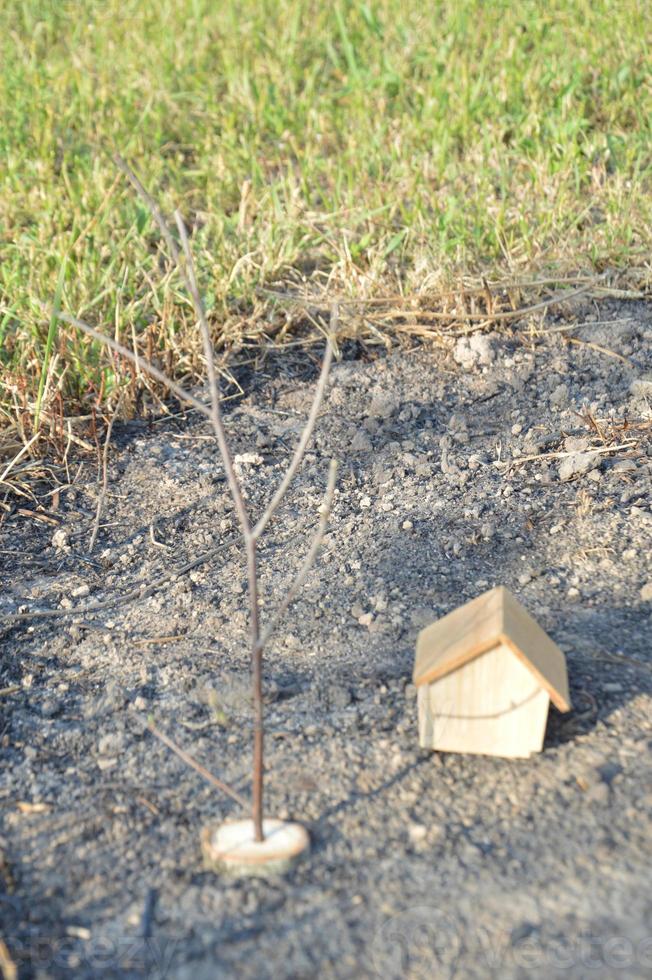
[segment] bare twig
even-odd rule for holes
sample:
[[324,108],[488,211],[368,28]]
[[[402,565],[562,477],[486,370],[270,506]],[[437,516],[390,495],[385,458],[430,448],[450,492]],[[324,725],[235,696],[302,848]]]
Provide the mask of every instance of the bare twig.
[[102,482],[98,500],[93,528],[88,549],[89,556],[94,548],[99,530],[100,521],[106,497],[108,480],[108,453],[113,425],[117,412],[117,407],[110,420],[107,428],[101,464],[102,468]]
[[637,366],[635,361],[601,345],[575,337],[567,338],[568,343],[585,346],[598,352],[617,359],[626,364]]
[[112,157],[117,166],[127,178],[153,215],[166,242],[170,255],[175,263],[179,266],[179,251],[165,219],[158,205],[144,187],[137,176],[122,157],[117,153]]
[[6,478],[14,467],[38,439],[41,433],[37,432],[31,438],[9,462],[0,475],[0,484],[4,483]]
[[[525,462],[537,460],[567,458],[573,456],[578,455],[578,451],[559,451],[544,453],[527,455],[513,458],[507,465],[518,465]],[[592,448],[581,451],[581,455],[599,455],[606,454],[631,448],[636,445],[636,440],[630,440],[622,444],[598,448]]]
[[[259,537],[264,530],[282,501],[301,462],[315,426],[321,405],[332,361],[332,349],[331,344],[327,343],[320,375],[309,415],[291,462],[282,481],[265,511],[259,519],[252,533],[255,537]],[[335,305],[331,311],[330,326],[332,336],[337,331],[338,310]]]
[[272,618],[263,630],[260,641],[261,648],[265,646],[285,613],[300,591],[314,562],[324,537],[330,514],[335,487],[337,471],[337,464],[333,459],[330,465],[327,489],[320,510],[320,522],[309,550],[293,582]]
[[[465,322],[475,322],[479,324],[519,319],[527,315],[584,295],[598,288],[597,284],[604,278],[604,274],[588,279],[559,280],[570,283],[580,282],[584,284],[574,289],[560,291],[546,299],[530,305],[510,310],[485,312],[463,311],[452,311],[448,312],[428,310],[418,305],[405,309],[395,304],[405,301],[403,296],[365,298],[337,297],[336,301],[344,307],[356,309],[367,308],[387,307],[371,314],[377,322],[395,319],[417,318],[426,321],[434,321],[446,323]],[[320,296],[304,295],[287,291],[266,288],[258,290],[264,295],[275,297],[290,302],[299,307],[308,307],[314,310],[326,305],[326,301]],[[535,283],[493,284],[493,288],[499,290],[514,289],[554,283],[558,280],[542,280]],[[480,294],[486,296],[486,287],[477,289],[463,290],[462,295]],[[442,293],[439,298],[456,298],[460,293]]]
[[111,337],[97,330],[78,318],[62,312],[56,311],[57,318],[77,328],[128,360],[165,386],[182,402],[190,405],[207,418],[211,419],[211,411],[209,407],[194,396],[141,356],[135,354],[126,347]]
[[[228,483],[245,540],[249,539],[251,532],[249,518],[245,508],[241,490],[234,470],[233,463],[224,428],[220,404],[220,396],[218,382],[215,370],[213,349],[204,307],[197,286],[193,260],[183,219],[178,210],[174,215],[181,238],[186,264],[186,268],[184,278],[191,296],[200,327],[204,350],[211,397],[211,413],[210,417],[223,461]],[[177,251],[176,257],[179,268],[183,275],[180,259]]]
[[245,809],[249,809],[249,802],[235,790],[208,770],[181,747],[158,728],[153,721],[149,720],[147,726],[150,732],[172,751],[186,764],[197,771],[204,779],[219,789]]
[[170,582],[196,567],[204,563],[233,545],[234,540],[230,540],[205,552],[182,565],[144,588],[140,585],[136,588],[106,600],[68,609],[61,608],[45,610],[36,610],[0,616],[0,624],[10,624],[37,619],[62,618],[72,616],[76,617],[103,611],[110,608],[125,604],[133,600],[147,598]]
[[[248,579],[254,724],[252,810],[255,840],[263,840],[263,754],[264,744],[262,678],[262,655],[266,641],[304,582],[322,540],[334,491],[336,467],[331,463],[327,493],[321,511],[320,524],[310,549],[291,587],[265,630],[260,631],[257,556],[257,542],[283,500],[303,459],[319,413],[332,360],[332,350],[328,337],[323,363],[312,406],[291,461],[275,493],[253,529],[227,439],[221,408],[221,399],[210,329],[197,282],[194,261],[184,220],[179,210],[174,213],[181,244],[181,252],[162,212],[135,174],[122,158],[116,155],[115,161],[150,210],[156,221],[191,298],[201,334],[211,399],[210,408],[196,399],[153,366],[115,341],[74,317],[58,314],[60,318],[83,330],[93,338],[102,342],[168,387],[179,399],[193,406],[210,420],[218,446],[245,545]],[[151,725],[150,729],[181,758],[233,798],[242,803],[242,798],[210,774],[178,746]],[[331,334],[337,329],[338,308],[332,305],[330,315]]]

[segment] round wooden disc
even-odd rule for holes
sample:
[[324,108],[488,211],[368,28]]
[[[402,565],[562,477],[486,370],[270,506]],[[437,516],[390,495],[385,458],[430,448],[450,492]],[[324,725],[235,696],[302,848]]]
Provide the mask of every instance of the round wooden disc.
[[264,840],[260,842],[255,841],[253,820],[249,819],[225,822],[217,827],[206,827],[202,834],[202,848],[206,866],[237,875],[265,875],[285,872],[300,857],[308,851],[310,844],[308,833],[300,824],[287,822],[277,819],[268,818],[263,821]]

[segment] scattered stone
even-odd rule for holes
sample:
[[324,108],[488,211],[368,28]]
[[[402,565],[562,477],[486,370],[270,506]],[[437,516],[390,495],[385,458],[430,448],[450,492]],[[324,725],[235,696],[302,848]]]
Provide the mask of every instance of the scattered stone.
[[579,452],[563,459],[559,465],[558,474],[561,481],[566,481],[576,476],[583,475],[595,466],[595,454]]
[[602,685],[602,689],[604,693],[613,694],[620,693],[624,690],[622,684],[615,682],[607,682]]
[[388,419],[398,408],[398,403],[397,399],[385,391],[380,391],[373,394],[370,407],[369,412],[372,417]]
[[550,396],[550,407],[559,409],[564,407],[568,404],[569,398],[569,394],[568,385],[561,383],[553,390]]
[[448,427],[452,439],[457,443],[461,445],[466,445],[469,441],[469,435],[467,422],[463,415],[459,413],[454,413],[449,420]]
[[453,359],[465,370],[471,370],[477,366],[489,366],[495,361],[495,353],[491,339],[485,335],[477,333],[467,337],[458,338],[453,351]]
[[372,444],[370,438],[364,430],[359,429],[356,433],[352,441],[351,446],[352,451],[364,453],[372,451]]
[[58,528],[54,533],[52,537],[52,545],[58,550],[67,550],[69,547],[69,533],[63,528]]
[[118,760],[116,757],[98,757],[96,761],[97,766],[100,770],[105,771],[113,768],[117,766]]
[[234,456],[233,461],[236,466],[248,465],[255,466],[261,466],[264,462],[263,456],[258,453],[246,452]]
[[637,465],[634,460],[628,459],[623,459],[615,462],[611,469],[615,473],[623,473],[635,471],[637,469]]
[[[223,973],[310,975],[318,961],[346,975],[474,975],[487,966],[486,951],[466,935],[512,937],[520,948],[496,969],[527,972],[529,954],[554,967],[557,942],[572,942],[579,924],[558,895],[586,893],[580,917],[586,928],[601,927],[600,909],[615,909],[608,933],[636,943],[647,933],[647,872],[639,860],[644,819],[650,808],[651,676],[640,668],[649,649],[652,458],[647,453],[647,405],[630,412],[628,367],[545,335],[530,349],[507,332],[495,345],[494,363],[463,371],[443,350],[398,351],[335,367],[341,400],[327,400],[309,450],[284,502],[260,543],[261,625],[269,624],[310,544],[329,458],[341,460],[327,540],[264,658],[266,815],[299,820],[315,829],[317,846],[309,867],[276,890],[197,873],[198,812],[217,822],[236,811],[231,801],[207,787],[141,725],[150,711],[163,732],[249,799],[252,721],[244,558],[227,486],[198,482],[216,469],[205,421],[193,417],[163,426],[132,423],[144,439],[136,446],[125,422],[117,437],[100,549],[86,556],[86,529],[94,519],[95,474],[80,480],[74,514],[66,518],[73,554],[49,547],[55,527],[6,515],[12,553],[0,591],[0,614],[55,608],[62,595],[74,601],[70,616],[29,620],[8,634],[0,736],[8,801],[51,801],[56,818],[21,814],[4,828],[2,845],[18,872],[16,893],[6,907],[8,935],[51,934],[52,904],[72,922],[114,937],[135,935],[151,882],[163,903],[151,923],[157,935],[180,936],[173,971],[182,980],[214,972],[216,935]],[[503,764],[477,756],[433,754],[418,749],[417,694],[411,674],[417,632],[501,581],[521,592],[531,613],[569,652],[574,709],[570,717],[551,712],[549,736],[538,761]],[[263,452],[257,429],[272,433],[274,451],[243,467],[253,515],[263,513],[296,443],[314,387],[297,372],[245,384],[242,403],[258,409],[254,417],[225,404],[225,420],[235,453]],[[616,474],[607,454],[594,454],[588,477],[602,484],[559,482],[560,456],[511,464],[511,449],[585,453],[596,441],[577,415],[551,412],[548,394],[562,380],[579,413],[597,402],[599,424],[619,443],[617,424],[628,417],[638,470]],[[103,615],[87,618],[75,590],[83,582],[103,602],[156,582],[217,546],[225,549],[141,601],[117,604],[105,613],[116,626],[109,634]],[[57,946],[61,974],[93,973],[78,942]],[[580,792],[573,778],[617,758],[625,769],[610,785],[595,772]],[[615,665],[594,658],[604,650],[625,655],[632,663]],[[335,901],[339,895],[361,896],[353,917]],[[167,550],[148,543],[153,514]],[[640,344],[631,358],[647,364],[650,352]],[[118,559],[132,543],[136,553],[124,568]],[[525,357],[536,365],[523,385]],[[447,475],[440,471],[441,451],[447,452]]]
[[590,439],[586,437],[568,436],[564,441],[564,448],[566,452],[581,453],[590,448]]
[[71,595],[75,598],[80,598],[87,597],[90,593],[90,587],[85,582],[72,590]]
[[425,825],[418,823],[410,823],[408,826],[408,833],[410,840],[414,845],[425,840],[429,829]]

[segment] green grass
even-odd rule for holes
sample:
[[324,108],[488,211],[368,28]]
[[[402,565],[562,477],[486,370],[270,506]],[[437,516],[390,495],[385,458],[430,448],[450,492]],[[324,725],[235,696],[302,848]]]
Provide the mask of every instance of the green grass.
[[356,297],[454,282],[460,274],[518,276],[546,269],[562,272],[649,265],[652,155],[651,5],[645,0],[522,0],[379,0],[373,3],[296,0],[21,0],[0,9],[0,364],[5,382],[0,402],[4,420],[30,435],[35,416],[58,389],[69,412],[127,382],[106,354],[62,324],[56,332],[39,303],[53,304],[62,268],[61,307],[110,329],[182,374],[195,372],[200,359],[190,311],[174,277],[161,282],[154,224],[116,173],[109,154],[118,148],[169,212],[178,204],[196,226],[193,243],[218,342],[273,331],[284,318],[270,318],[255,289],[292,274],[331,276],[332,287]]

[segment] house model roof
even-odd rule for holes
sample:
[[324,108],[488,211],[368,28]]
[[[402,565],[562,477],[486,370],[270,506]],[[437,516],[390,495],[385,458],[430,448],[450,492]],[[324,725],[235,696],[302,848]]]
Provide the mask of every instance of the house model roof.
[[563,653],[527,611],[505,587],[499,586],[467,603],[421,631],[418,637],[413,681],[417,686],[429,683],[443,677],[497,646],[504,644],[532,673],[547,692],[554,705],[562,712],[571,710],[565,659]]

